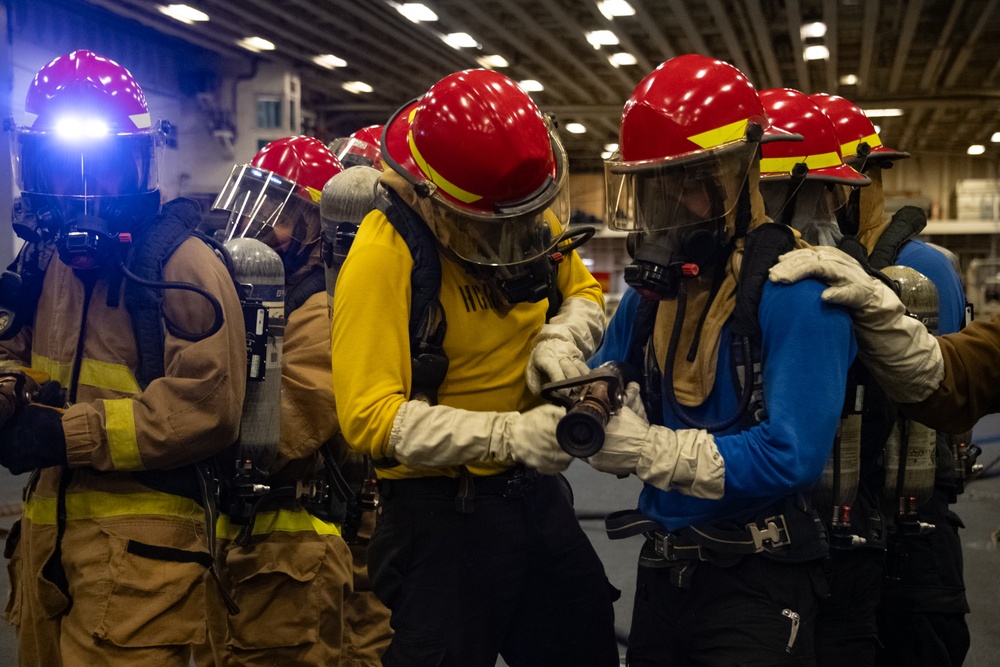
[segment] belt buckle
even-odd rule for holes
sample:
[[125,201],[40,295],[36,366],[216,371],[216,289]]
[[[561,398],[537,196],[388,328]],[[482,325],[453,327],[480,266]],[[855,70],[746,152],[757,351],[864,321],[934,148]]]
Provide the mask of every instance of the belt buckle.
[[767,518],[764,521],[766,528],[763,529],[753,523],[746,525],[754,545],[756,553],[758,553],[768,548],[776,548],[786,546],[792,541],[789,538],[787,525],[783,514]]
[[535,481],[536,475],[531,474],[527,469],[518,469],[512,478],[507,480],[506,487],[503,494],[503,498],[516,498],[523,497],[530,489]]
[[[668,561],[674,562],[682,560],[680,553],[676,544],[676,535],[669,533],[663,533],[656,531],[646,534],[647,538],[652,542],[654,551]],[[694,548],[697,552],[697,560],[705,560],[700,546],[696,546],[690,547],[682,547],[688,549]]]

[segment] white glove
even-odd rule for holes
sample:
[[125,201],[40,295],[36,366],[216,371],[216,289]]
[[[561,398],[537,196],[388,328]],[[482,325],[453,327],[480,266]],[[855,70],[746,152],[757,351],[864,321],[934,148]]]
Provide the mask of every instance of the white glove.
[[666,491],[675,490],[687,495],[709,499],[719,499],[724,495],[725,465],[712,436],[703,430],[687,429],[674,431],[665,427],[650,425],[646,419],[625,406],[609,421],[605,431],[605,441],[602,450],[589,458],[588,463],[597,470],[623,476],[634,473],[645,482]]
[[913,403],[923,400],[937,389],[945,375],[943,358],[937,341],[918,320],[907,315],[905,306],[888,286],[867,274],[857,262],[836,248],[799,249],[783,255],[778,263],[770,269],[770,279],[775,282],[793,283],[808,277],[816,277],[830,286],[822,293],[823,300],[850,308],[860,357],[890,398],[900,403]]
[[524,412],[477,412],[445,406],[432,406],[422,401],[414,400],[404,403],[396,414],[385,455],[414,468],[434,468],[478,463],[523,464],[544,474],[555,474],[567,468],[573,458],[559,447],[555,434],[556,425],[565,412],[565,408],[545,404]]
[[589,299],[578,296],[565,299],[556,315],[547,323],[542,326],[534,341],[534,345],[526,369],[526,378],[529,389],[536,395],[540,394],[542,384],[578,377],[590,371],[585,362],[596,350],[602,339],[606,320],[603,306]]

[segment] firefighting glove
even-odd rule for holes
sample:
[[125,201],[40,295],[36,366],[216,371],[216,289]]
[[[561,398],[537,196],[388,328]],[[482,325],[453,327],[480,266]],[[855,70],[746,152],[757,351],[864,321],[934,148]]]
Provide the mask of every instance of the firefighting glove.
[[0,431],[0,464],[14,474],[20,474],[35,469],[67,464],[67,457],[65,439],[62,423],[62,411],[52,407],[32,403],[22,408]]
[[385,455],[413,468],[434,468],[478,463],[521,464],[545,474],[555,474],[567,468],[573,458],[560,448],[555,436],[556,425],[565,412],[564,408],[548,404],[542,405],[525,412],[477,412],[445,406],[432,406],[422,401],[412,400],[403,404],[395,418]]
[[597,470],[621,476],[635,474],[646,483],[666,491],[676,490],[683,494],[709,499],[720,499],[724,493],[725,465],[712,436],[703,430],[687,429],[675,431],[662,426],[650,425],[646,419],[625,405],[606,425],[604,445],[600,451],[589,458],[588,463]]
[[585,362],[595,351],[602,340],[606,321],[604,309],[600,304],[584,297],[574,297],[565,299],[556,315],[543,325],[534,340],[534,345],[526,369],[526,378],[529,389],[538,396],[544,384],[573,378],[586,374],[590,371]]
[[857,262],[836,248],[798,249],[782,256],[777,264],[770,269],[770,280],[781,283],[793,283],[808,277],[818,278],[830,286],[821,294],[824,301],[846,306],[850,309],[860,358],[891,399],[902,403],[914,403],[923,400],[937,389],[944,376],[944,361],[937,341],[918,320],[907,315],[905,307],[894,292],[885,284],[869,275]]

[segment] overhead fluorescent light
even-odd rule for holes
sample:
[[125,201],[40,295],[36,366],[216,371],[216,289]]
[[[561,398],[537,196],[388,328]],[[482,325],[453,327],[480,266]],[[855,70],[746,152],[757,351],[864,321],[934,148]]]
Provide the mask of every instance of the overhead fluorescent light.
[[192,24],[195,22],[201,22],[208,21],[209,17],[206,13],[184,4],[172,4],[166,6],[160,5],[158,8],[160,12],[170,17],[187,24]]
[[859,80],[856,74],[848,74],[840,77],[839,81],[841,85],[849,86],[857,84]]
[[347,66],[347,62],[344,60],[332,54],[325,54],[312,57],[313,62],[318,65],[325,68],[330,69]]
[[520,87],[527,92],[539,92],[544,90],[544,86],[540,82],[536,80],[529,79],[527,80],[523,80],[519,82]]
[[604,145],[604,152],[613,153],[619,149],[619,143],[609,143]]
[[898,108],[887,108],[885,109],[863,109],[866,116],[870,118],[891,117],[903,116],[903,110]]
[[992,134],[991,138],[991,142],[996,143],[1000,142],[1000,132],[996,132]]
[[967,154],[972,155],[981,155],[985,153],[985,146],[980,144],[976,144],[974,145],[970,145],[967,150]]
[[438,17],[435,12],[425,5],[421,3],[405,3],[399,4],[391,3],[399,13],[409,20],[415,23],[437,21]]
[[821,22],[812,22],[801,25],[800,29],[800,36],[803,41],[809,38],[820,38],[824,37],[827,31],[827,27],[825,23]]
[[504,68],[509,66],[509,63],[506,59],[499,55],[487,55],[477,58],[476,62],[482,67],[488,69]]
[[587,41],[596,49],[598,49],[602,46],[618,45],[619,40],[615,34],[609,30],[597,30],[585,33]]
[[611,151],[605,151],[601,153],[601,158],[605,160],[609,159],[615,154]]
[[611,65],[617,68],[623,66],[628,66],[637,64],[637,60],[635,56],[627,52],[619,52],[609,56],[608,59]]
[[616,17],[631,16],[635,15],[635,9],[625,0],[604,0],[596,3],[599,10],[609,21]]
[[275,45],[271,42],[263,38],[256,36],[246,37],[236,42],[240,46],[253,52],[267,51],[275,49]]
[[443,41],[454,49],[467,48],[475,48],[479,46],[478,42],[470,35],[464,32],[460,32],[456,33],[452,33],[442,36]]
[[583,124],[576,122],[571,122],[566,124],[565,128],[567,132],[574,134],[581,134],[586,133],[587,129]]
[[813,45],[809,46],[806,46],[803,51],[803,57],[805,61],[818,60],[825,60],[829,58],[829,49],[824,45]]
[[373,87],[366,83],[361,81],[350,81],[342,84],[342,88],[347,91],[354,94],[367,93],[373,92]]

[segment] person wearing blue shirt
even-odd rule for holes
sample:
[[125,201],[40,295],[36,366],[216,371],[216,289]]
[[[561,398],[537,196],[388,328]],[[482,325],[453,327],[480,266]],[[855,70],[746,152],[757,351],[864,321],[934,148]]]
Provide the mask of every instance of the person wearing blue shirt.
[[590,365],[618,362],[627,376],[635,370],[642,381],[628,383],[622,409],[607,423],[603,448],[586,460],[596,469],[616,475],[635,474],[645,482],[636,511],[609,516],[608,529],[613,538],[643,533],[627,662],[635,667],[669,664],[732,664],[750,657],[770,665],[813,665],[815,624],[819,602],[827,589],[822,566],[828,550],[825,530],[808,497],[831,453],[843,405],[846,377],[856,349],[848,313],[819,299],[824,286],[816,281],[781,286],[766,281],[770,247],[791,249],[797,242],[788,228],[767,222],[758,188],[761,142],[791,138],[771,125],[753,86],[732,65],[691,53],[665,62],[642,81],[624,107],[619,152],[605,166],[610,227],[632,233],[628,242],[633,261],[624,272],[629,286]]

